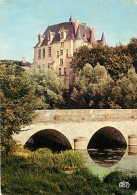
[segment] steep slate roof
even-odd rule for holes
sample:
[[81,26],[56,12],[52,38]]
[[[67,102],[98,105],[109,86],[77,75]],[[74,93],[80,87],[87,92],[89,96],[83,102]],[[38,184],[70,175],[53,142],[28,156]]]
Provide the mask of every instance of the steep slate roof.
[[[47,45],[48,41],[48,35],[49,31],[54,32],[55,32],[55,37],[53,39],[52,43],[56,43],[56,42],[60,41],[60,36],[59,32],[62,27],[64,27],[64,29],[68,31],[67,32],[66,40],[76,39],[77,36],[76,36],[78,32],[77,32],[75,36],[74,33],[75,35],[74,30],[74,23],[72,22],[63,22],[65,23],[55,24],[57,25],[48,26],[48,27],[44,33],[43,35],[45,35],[45,38],[43,42],[42,41],[42,46],[45,45]],[[79,30],[78,29],[79,33],[79,39],[80,37],[82,38],[86,37],[88,40],[89,42],[90,36],[90,31],[91,31],[89,27],[88,27],[84,24],[79,24],[79,28],[78,26]],[[37,48],[37,45],[36,46]]]
[[[78,29],[75,35],[74,22],[70,21],[68,22],[66,22],[62,23],[49,26],[48,27],[44,33],[45,37],[41,45],[42,46],[47,45],[48,43],[48,39],[49,31],[54,32],[55,34],[55,38],[54,36],[52,43],[50,44],[55,43],[60,41],[60,36],[59,31],[63,28],[67,31],[66,40],[72,40],[70,39],[74,40],[83,39],[85,43],[86,42],[92,43],[93,39],[92,41],[92,30],[85,24],[79,24]],[[103,32],[102,38],[101,40],[97,40],[97,42],[102,44],[102,42],[103,42],[105,46],[105,37]],[[38,45],[38,42],[35,47],[34,47],[35,49]]]
[[85,41],[87,38],[88,42],[89,42],[91,30],[90,28],[85,25],[87,24],[79,24],[79,28],[78,26],[81,36],[81,38],[84,38],[85,36]]
[[68,31],[67,34],[67,35],[66,39],[69,40],[73,39],[74,29],[73,23],[71,22],[65,22],[63,23],[62,23],[50,26],[47,28],[43,35],[45,35],[45,38],[42,44],[42,45],[46,45],[48,42],[48,35],[49,31],[54,32],[55,32],[55,36],[52,42],[53,43],[60,41],[60,37],[59,32],[62,27],[64,27],[64,29]]

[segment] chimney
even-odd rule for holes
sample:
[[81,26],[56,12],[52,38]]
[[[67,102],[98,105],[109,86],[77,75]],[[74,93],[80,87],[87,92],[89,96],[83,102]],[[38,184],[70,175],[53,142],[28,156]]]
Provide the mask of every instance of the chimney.
[[22,63],[25,64],[26,64],[26,58],[24,57],[22,57]]
[[90,42],[91,44],[95,44],[96,42],[96,28],[94,27],[92,27],[91,31]]
[[76,33],[80,22],[77,18],[74,23],[75,35]]

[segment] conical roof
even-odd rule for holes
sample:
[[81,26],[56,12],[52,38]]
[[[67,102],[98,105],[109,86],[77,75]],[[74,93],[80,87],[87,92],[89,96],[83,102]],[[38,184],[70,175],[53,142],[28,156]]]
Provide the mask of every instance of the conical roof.
[[80,31],[80,26],[79,24],[76,34],[75,39],[77,40],[82,39],[81,30]]
[[107,44],[106,43],[104,32],[103,31],[101,41],[103,46]]

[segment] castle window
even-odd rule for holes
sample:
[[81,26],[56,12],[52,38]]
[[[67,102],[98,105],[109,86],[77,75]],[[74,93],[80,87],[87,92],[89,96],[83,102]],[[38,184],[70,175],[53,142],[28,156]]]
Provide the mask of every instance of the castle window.
[[38,59],[41,59],[41,49],[39,49],[38,52]]
[[64,68],[64,75],[66,75],[66,68]]
[[61,68],[59,68],[59,75],[61,75]]
[[57,58],[59,58],[59,51],[57,51]]
[[43,50],[43,58],[45,58],[45,47]]
[[60,50],[60,54],[62,57],[63,53],[63,50]]
[[50,63],[48,63],[48,70],[50,67]]
[[48,57],[51,57],[51,47],[48,47]]
[[60,64],[62,67],[63,63],[63,59],[60,59]]
[[64,42],[61,42],[61,47],[64,47]]
[[66,57],[68,57],[68,49],[66,49]]

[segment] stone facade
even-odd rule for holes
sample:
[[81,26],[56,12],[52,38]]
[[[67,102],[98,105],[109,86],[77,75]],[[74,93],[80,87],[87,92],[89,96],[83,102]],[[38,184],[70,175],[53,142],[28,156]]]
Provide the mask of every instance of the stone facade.
[[65,85],[68,88],[70,84],[74,82],[74,74],[70,66],[70,61],[73,54],[76,50],[78,48],[81,46],[86,45],[90,47],[94,44],[99,43],[103,45],[107,44],[106,43],[104,33],[102,33],[102,37],[101,40],[96,40],[96,31],[95,27],[90,28],[84,23],[80,24],[79,20],[75,20],[73,23],[71,16],[68,23],[66,22],[50,26],[49,25],[43,35],[39,34],[38,37],[38,42],[34,48],[34,60],[33,64],[35,64],[39,66],[45,66],[52,69],[58,76],[60,79]]

